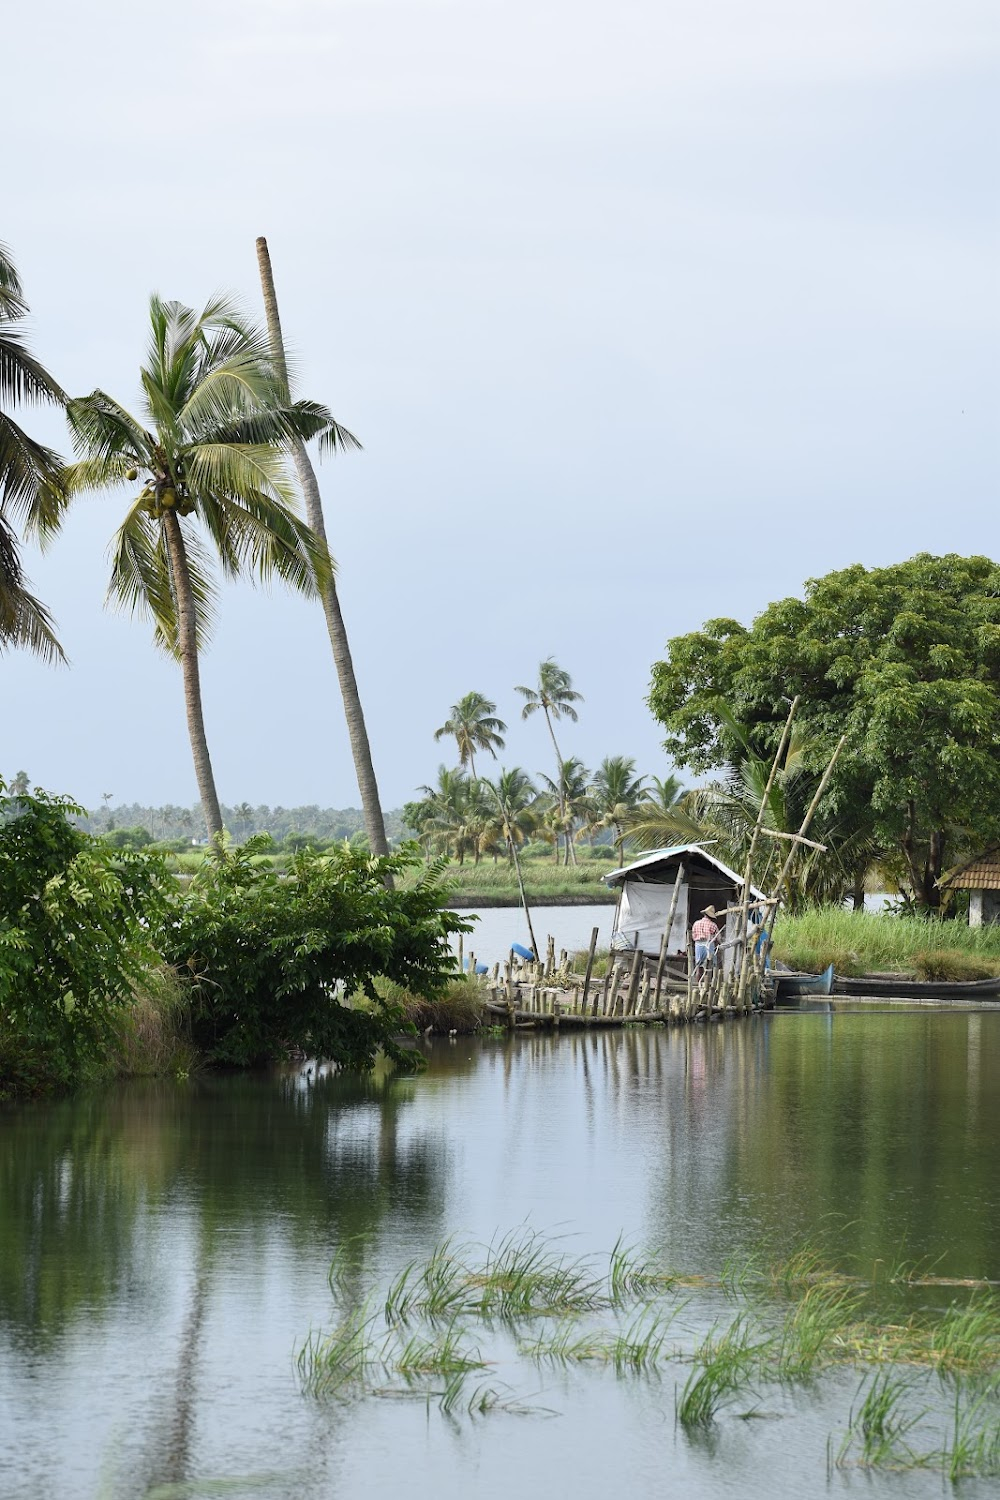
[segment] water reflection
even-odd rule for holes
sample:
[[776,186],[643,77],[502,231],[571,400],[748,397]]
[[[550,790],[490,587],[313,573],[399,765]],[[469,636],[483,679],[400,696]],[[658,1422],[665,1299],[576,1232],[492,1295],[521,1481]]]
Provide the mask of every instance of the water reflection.
[[[331,1316],[326,1274],[333,1251],[348,1244],[354,1300],[450,1232],[486,1239],[523,1221],[573,1237],[573,1249],[607,1251],[620,1231],[681,1269],[710,1272],[767,1244],[779,1253],[820,1238],[848,1270],[903,1255],[936,1259],[943,1275],[1000,1277],[1000,1176],[993,1147],[1000,1131],[1000,1014],[836,1012],[829,1015],[778,1015],[739,1025],[456,1040],[428,1046],[428,1072],[414,1079],[336,1077],[301,1068],[275,1077],[211,1077],[185,1085],[137,1085],[82,1099],[0,1112],[0,1432],[0,1493],[19,1499],[51,1494],[91,1500],[112,1454],[108,1495],[137,1496],[158,1485],[283,1468],[275,1493],[321,1499],[335,1474],[349,1487],[405,1433],[420,1444],[428,1496],[481,1492],[488,1436],[450,1448],[396,1409],[360,1414],[313,1406],[299,1395],[291,1362],[294,1345]],[[663,1417],[618,1393],[613,1404],[644,1476],[661,1472],[645,1433]],[[586,1487],[588,1468],[572,1465],[560,1480]],[[403,1462],[393,1482],[410,1483],[413,1470]],[[609,1393],[595,1383],[594,1400],[606,1411]],[[512,1461],[501,1439],[499,1469]]]

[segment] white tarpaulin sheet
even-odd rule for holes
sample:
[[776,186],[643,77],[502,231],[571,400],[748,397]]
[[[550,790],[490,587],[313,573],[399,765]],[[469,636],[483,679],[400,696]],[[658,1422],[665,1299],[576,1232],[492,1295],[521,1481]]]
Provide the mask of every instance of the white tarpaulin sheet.
[[[631,947],[638,932],[637,946],[644,952],[658,956],[663,933],[673,896],[674,883],[666,884],[625,880],[622,885],[622,893],[617,922],[617,930]],[[687,933],[687,881],[681,883],[680,893],[667,946],[667,954],[686,951]]]

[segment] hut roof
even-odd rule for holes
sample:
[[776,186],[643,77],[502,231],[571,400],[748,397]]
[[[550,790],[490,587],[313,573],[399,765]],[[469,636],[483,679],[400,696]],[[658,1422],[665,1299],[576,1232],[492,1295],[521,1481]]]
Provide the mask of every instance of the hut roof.
[[[742,886],[743,877],[732,870],[720,860],[708,853],[703,844],[687,844],[651,851],[628,865],[602,875],[603,881],[610,885],[620,885],[632,875],[652,874],[657,868],[680,862],[681,857],[694,855],[704,860],[735,885]],[[751,893],[756,899],[765,900],[764,892],[751,885]]]
[[1000,862],[982,859],[972,863],[947,883],[953,889],[969,890],[976,889],[1000,890]]

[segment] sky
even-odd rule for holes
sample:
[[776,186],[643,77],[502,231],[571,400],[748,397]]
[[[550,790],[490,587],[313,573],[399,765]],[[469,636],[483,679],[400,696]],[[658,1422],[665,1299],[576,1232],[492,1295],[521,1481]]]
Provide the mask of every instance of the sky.
[[[502,763],[553,773],[543,721],[522,721],[515,685],[535,682],[539,661],[553,655],[585,698],[560,747],[593,769],[605,755],[631,755],[646,774],[670,770],[645,695],[668,639],[721,615],[744,620],[835,567],[888,564],[922,551],[997,555],[997,12],[988,0],[459,0],[178,0],[166,9],[128,0],[37,0],[5,21],[7,141],[0,237],[13,251],[30,305],[32,349],[73,395],[99,387],[135,406],[150,292],[198,306],[225,289],[261,318],[254,240],[266,234],[300,394],[325,402],[365,447],[319,467],[328,528],[384,805],[397,808],[455,755],[433,732],[467,691],[485,693],[509,727]],[[22,652],[0,656],[0,769],[83,802],[195,803],[179,669],[153,649],[149,623],[106,610],[107,549],[129,495],[83,499],[48,552],[24,551],[32,586],[54,613],[70,667],[48,668]],[[202,670],[207,730],[222,802],[356,807],[360,799],[319,606],[245,584],[227,590]],[[57,414],[24,408],[28,430],[65,451],[69,442]]]

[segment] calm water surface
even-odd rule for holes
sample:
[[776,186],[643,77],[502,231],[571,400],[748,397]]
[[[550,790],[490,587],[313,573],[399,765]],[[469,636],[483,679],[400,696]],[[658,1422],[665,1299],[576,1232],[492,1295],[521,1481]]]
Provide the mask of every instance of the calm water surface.
[[[674,1424],[674,1376],[621,1380],[605,1369],[550,1370],[512,1361],[495,1375],[558,1416],[496,1414],[453,1422],[419,1403],[370,1398],[351,1403],[317,1401],[301,1394],[293,1356],[309,1332],[335,1321],[327,1270],[338,1245],[353,1243],[357,1299],[451,1232],[487,1240],[524,1222],[567,1238],[575,1252],[608,1252],[620,1232],[680,1270],[718,1272],[729,1258],[821,1239],[843,1268],[869,1270],[876,1257],[933,1258],[941,1275],[1000,1278],[1000,1014],[845,1010],[826,1015],[785,1013],[713,1028],[441,1043],[430,1048],[428,1072],[412,1081],[316,1077],[314,1073],[127,1087],[98,1098],[0,1111],[0,1494],[7,1500],[91,1500],[209,1493],[210,1480],[233,1480],[232,1493],[315,1499],[405,1493],[423,1500],[575,1495],[796,1497],[809,1494],[940,1495],[939,1475],[826,1475],[826,1438],[841,1431],[858,1379],[846,1373],[767,1403],[770,1420],[749,1423],[723,1415],[708,1439],[691,1440]],[[706,1327],[720,1311],[707,1302],[684,1315]],[[996,1494],[995,1481],[963,1483],[962,1495]]]

